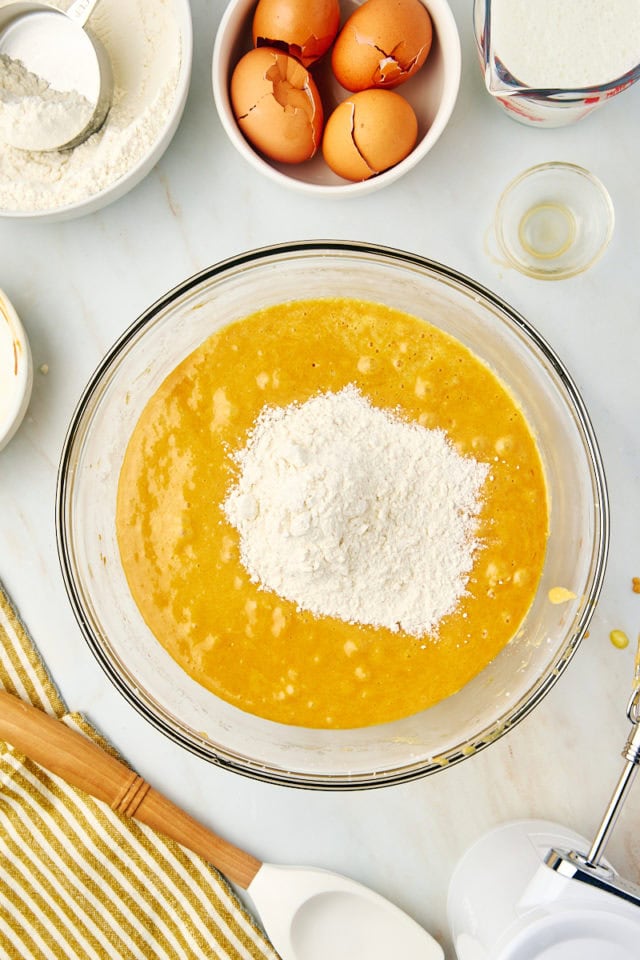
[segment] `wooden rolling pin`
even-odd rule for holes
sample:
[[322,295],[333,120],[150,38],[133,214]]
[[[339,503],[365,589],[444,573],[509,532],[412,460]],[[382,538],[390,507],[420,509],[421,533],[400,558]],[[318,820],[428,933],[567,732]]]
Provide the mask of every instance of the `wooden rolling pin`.
[[95,743],[57,719],[0,689],[0,740],[5,740],[20,752],[69,784],[106,803],[118,814],[134,818],[197,854],[215,866],[233,882],[246,889],[262,865],[260,861],[209,830],[153,788],[140,776]]

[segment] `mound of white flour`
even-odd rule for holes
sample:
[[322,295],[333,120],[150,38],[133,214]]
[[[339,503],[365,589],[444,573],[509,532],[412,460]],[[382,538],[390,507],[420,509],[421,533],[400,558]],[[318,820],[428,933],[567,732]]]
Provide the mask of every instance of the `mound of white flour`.
[[233,456],[239,472],[222,506],[227,518],[240,534],[241,560],[254,582],[316,615],[403,631],[418,637],[435,632],[442,618],[453,611],[464,593],[478,543],[475,532],[481,490],[489,466],[458,454],[442,430],[431,430],[371,405],[353,385],[335,393],[329,392],[286,407],[265,407],[256,421],[244,448]]
[[59,91],[37,75],[27,70],[22,62],[0,53],[0,141],[16,145],[25,150],[32,150],[34,146],[49,148],[70,142],[90,122],[93,112],[93,104],[77,91]]

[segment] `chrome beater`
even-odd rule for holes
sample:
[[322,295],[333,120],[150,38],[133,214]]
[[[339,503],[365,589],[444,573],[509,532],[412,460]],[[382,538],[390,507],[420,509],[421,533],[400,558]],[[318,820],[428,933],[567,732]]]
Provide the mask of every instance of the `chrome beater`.
[[633,685],[626,712],[632,728],[622,752],[626,762],[603,818],[588,853],[551,849],[545,858],[545,864],[563,877],[578,880],[640,907],[640,886],[623,879],[610,867],[602,865],[600,861],[626,798],[633,783],[640,763],[640,637],[635,661]]

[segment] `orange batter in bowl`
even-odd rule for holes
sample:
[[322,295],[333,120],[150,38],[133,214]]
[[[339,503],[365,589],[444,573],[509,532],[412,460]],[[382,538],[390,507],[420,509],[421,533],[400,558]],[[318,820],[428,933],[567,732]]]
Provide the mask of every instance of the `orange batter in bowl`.
[[[135,601],[155,637],[190,675],[223,699],[247,711],[272,720],[309,727],[348,728],[390,721],[423,710],[457,691],[488,664],[516,633],[532,602],[542,570],[548,527],[547,490],[538,449],[522,411],[506,388],[485,365],[457,340],[423,321],[381,305],[346,299],[291,302],[266,309],[216,332],[177,367],[149,401],[130,439],[118,487],[117,530],[122,562]],[[464,596],[453,613],[440,622],[437,636],[420,638],[298,611],[295,605],[252,584],[239,558],[239,534],[226,520],[221,506],[234,476],[230,453],[244,446],[248,431],[265,404],[284,406],[329,391],[336,392],[353,383],[374,406],[396,410],[429,428],[442,428],[461,453],[491,465],[483,488],[477,535],[481,542]]]

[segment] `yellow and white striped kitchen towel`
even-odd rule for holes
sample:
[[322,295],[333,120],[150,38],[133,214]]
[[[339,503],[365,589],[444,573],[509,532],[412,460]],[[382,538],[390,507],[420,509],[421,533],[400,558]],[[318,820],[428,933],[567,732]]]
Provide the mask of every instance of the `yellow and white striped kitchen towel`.
[[[65,784],[0,741],[0,959],[5,960],[121,960],[278,960],[273,948],[218,872],[195,855],[137,823],[120,818],[108,806]],[[0,687],[79,728],[105,746],[105,742],[80,715],[69,713],[0,583]]]

